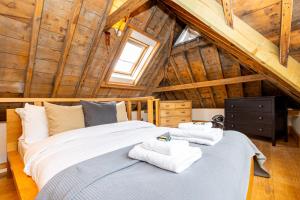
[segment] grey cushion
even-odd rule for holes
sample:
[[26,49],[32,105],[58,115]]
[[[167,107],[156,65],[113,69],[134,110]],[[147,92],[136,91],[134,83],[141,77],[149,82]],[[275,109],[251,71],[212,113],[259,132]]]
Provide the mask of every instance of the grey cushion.
[[116,111],[116,104],[115,102],[103,103],[92,102],[84,101],[80,101],[81,106],[82,104],[84,115],[85,125],[86,127],[99,125],[113,123],[117,122]]

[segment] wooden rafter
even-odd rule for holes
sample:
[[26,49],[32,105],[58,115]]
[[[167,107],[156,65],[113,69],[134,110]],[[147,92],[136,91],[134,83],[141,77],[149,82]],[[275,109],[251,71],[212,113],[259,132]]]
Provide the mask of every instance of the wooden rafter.
[[184,51],[189,51],[187,50],[192,49],[196,47],[200,47],[202,48],[207,47],[212,45],[212,44],[206,41],[201,37],[198,37],[192,40],[193,41],[189,41],[176,45],[172,50],[171,55],[174,55],[180,53]]
[[[171,66],[175,74],[175,76],[178,81],[182,86],[183,82],[181,79],[179,74],[178,73],[176,67],[177,69],[176,64],[173,57],[171,56],[169,59],[170,66]],[[188,99],[188,96],[185,91],[183,91],[186,99]],[[154,92],[154,90],[151,91]]]
[[111,14],[109,16],[107,20],[106,27],[105,25],[105,30],[110,28],[116,23],[123,18],[128,16],[140,7],[149,1],[150,0],[127,0],[124,4]]
[[43,10],[44,0],[36,0],[34,15],[32,19],[31,42],[30,40],[30,50],[28,63],[25,81],[24,92],[24,97],[28,97],[30,94],[30,90],[32,81],[33,71],[36,55],[40,27],[42,15]]
[[231,27],[233,27],[233,22],[232,7],[232,1],[230,0],[222,0],[224,15],[226,22],[227,25]]
[[215,80],[198,82],[185,84],[175,85],[174,86],[160,87],[153,90],[153,92],[163,92],[170,91],[183,90],[199,88],[205,87],[218,86],[230,84],[242,83],[247,82],[259,81],[267,79],[265,77],[265,76],[258,74],[254,74],[256,75],[250,75],[237,77],[221,79]]
[[280,55],[279,53],[280,59],[279,57],[281,65],[287,66],[288,59],[289,53],[290,40],[291,30],[292,17],[293,7],[293,0],[282,0],[281,11],[281,25],[280,44]]
[[62,53],[59,60],[58,67],[56,74],[54,85],[52,92],[51,97],[55,97],[56,95],[61,82],[64,71],[65,66],[67,59],[71,46],[74,35],[77,25],[80,13],[81,8],[82,6],[83,0],[76,0],[72,9],[71,14],[69,21],[64,43]]
[[[221,63],[220,56],[219,52],[216,46],[211,47],[213,48],[217,56],[216,55],[216,60],[218,75],[220,78],[224,79],[224,76],[222,67]],[[228,98],[228,93],[226,85],[224,87],[225,96],[224,99]]]
[[[189,76],[189,79],[190,77],[192,83],[196,82],[194,76],[192,72],[190,63],[187,57],[187,52],[185,52],[187,51],[183,52],[184,59],[185,59],[187,63],[187,67],[186,68],[188,72]],[[205,107],[203,101],[203,97],[202,99],[201,92],[197,89],[195,89],[197,95],[200,101],[201,106],[204,107]]]
[[86,78],[91,65],[95,55],[98,48],[98,46],[102,37],[103,32],[106,20],[107,20],[107,16],[112,6],[113,1],[109,1],[109,3],[107,3],[104,15],[100,21],[98,23],[96,31],[92,41],[92,44],[90,49],[82,71],[80,79],[75,89],[75,97],[77,97],[80,93],[82,87]]
[[[241,83],[240,86],[240,93],[243,98],[244,96],[244,92],[243,83]],[[236,63],[237,66],[238,64],[237,69],[240,77],[241,75],[241,67],[239,63]]]

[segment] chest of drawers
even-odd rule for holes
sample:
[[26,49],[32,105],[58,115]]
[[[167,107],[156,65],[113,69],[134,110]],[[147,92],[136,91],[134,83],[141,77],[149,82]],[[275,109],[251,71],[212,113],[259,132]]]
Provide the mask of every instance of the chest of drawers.
[[228,99],[225,100],[225,130],[236,130],[248,135],[260,136],[265,137],[272,139],[272,144],[275,145],[276,143],[276,138],[281,137],[285,137],[287,141],[287,111],[286,104],[283,97],[251,97],[250,98]]
[[159,125],[162,126],[173,127],[177,127],[179,123],[192,121],[192,102],[190,101],[162,101],[160,102],[159,111]]

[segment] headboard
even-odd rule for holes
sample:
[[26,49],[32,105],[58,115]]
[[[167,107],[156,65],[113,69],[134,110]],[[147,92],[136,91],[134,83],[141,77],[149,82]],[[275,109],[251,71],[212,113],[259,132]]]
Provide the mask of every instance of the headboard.
[[[150,96],[148,97],[122,98],[0,98],[0,103],[26,103],[26,102],[41,106],[43,105],[43,102],[62,103],[73,103],[80,102],[80,100],[99,102],[105,102],[114,101],[116,102],[125,101],[127,105],[127,111],[128,119],[131,120],[132,118],[132,104],[136,104],[137,108],[137,120],[142,120],[142,102],[146,102],[147,106],[147,112],[148,122],[153,123],[154,121],[154,112],[153,105],[156,104],[156,111],[158,110],[159,100]],[[15,109],[7,109],[6,112],[7,118],[6,123],[7,121],[7,152],[16,151],[17,149],[18,139],[22,133],[22,129],[21,120],[19,116],[15,111]],[[155,117],[157,126],[159,114],[155,111]]]

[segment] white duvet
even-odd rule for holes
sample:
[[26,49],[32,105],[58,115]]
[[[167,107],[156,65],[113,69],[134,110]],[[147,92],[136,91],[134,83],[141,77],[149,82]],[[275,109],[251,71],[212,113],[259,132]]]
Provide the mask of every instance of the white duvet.
[[129,121],[117,123],[102,125],[69,131],[50,137],[29,147],[24,156],[24,160],[25,166],[24,171],[27,175],[32,176],[38,187],[40,189],[55,175],[70,166],[89,159],[121,148],[136,144],[149,139],[159,136],[168,132],[168,128],[161,127],[157,127],[149,123],[141,121]]

